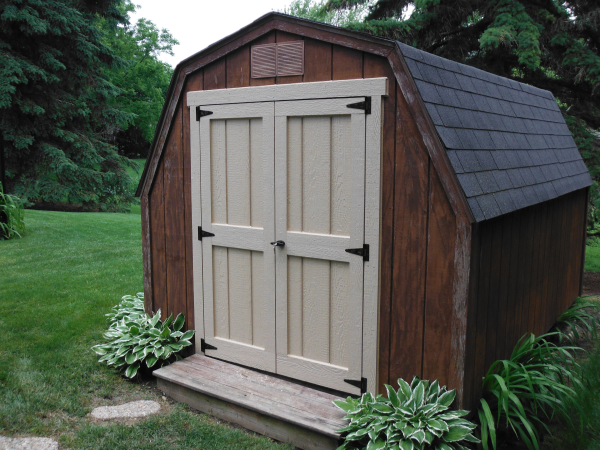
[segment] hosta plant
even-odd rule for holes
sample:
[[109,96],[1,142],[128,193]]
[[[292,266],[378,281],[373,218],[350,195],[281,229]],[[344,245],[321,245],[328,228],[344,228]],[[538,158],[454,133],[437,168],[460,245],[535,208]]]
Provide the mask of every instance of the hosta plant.
[[107,316],[110,324],[108,329],[103,336],[108,342],[91,347],[100,357],[99,361],[123,371],[127,377],[132,378],[144,364],[147,368],[160,367],[181,358],[178,353],[185,347],[192,345],[190,340],[194,334],[193,330],[181,332],[185,319],[181,313],[173,321],[173,315],[169,316],[165,321],[161,322],[161,311],[156,312],[153,317],[148,316],[144,311],[143,293],[139,293],[134,296],[124,296],[121,301]]
[[344,401],[333,401],[337,406],[346,412],[345,418],[350,420],[350,424],[337,432],[344,434],[344,443],[337,449],[398,450],[466,450],[468,442],[479,443],[472,433],[476,426],[463,418],[469,411],[453,410],[449,409],[455,398],[455,390],[448,391],[445,386],[440,387],[437,379],[434,383],[414,377],[410,385],[402,379],[398,379],[399,389],[395,391],[392,386],[386,385],[388,399],[381,395],[375,397],[370,393],[366,393],[359,399],[349,397]]

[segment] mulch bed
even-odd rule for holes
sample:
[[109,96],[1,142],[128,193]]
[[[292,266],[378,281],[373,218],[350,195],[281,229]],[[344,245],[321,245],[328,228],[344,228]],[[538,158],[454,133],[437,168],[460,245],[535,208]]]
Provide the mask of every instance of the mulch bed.
[[592,295],[596,296],[600,295],[600,273],[592,272],[585,271],[583,278],[583,295]]

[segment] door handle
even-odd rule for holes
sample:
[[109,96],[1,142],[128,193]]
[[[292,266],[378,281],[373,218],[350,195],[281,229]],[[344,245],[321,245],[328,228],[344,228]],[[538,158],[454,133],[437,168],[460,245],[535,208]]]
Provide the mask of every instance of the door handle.
[[271,242],[270,244],[275,247],[280,246],[282,247],[285,246],[285,242],[281,240],[277,240],[279,241]]

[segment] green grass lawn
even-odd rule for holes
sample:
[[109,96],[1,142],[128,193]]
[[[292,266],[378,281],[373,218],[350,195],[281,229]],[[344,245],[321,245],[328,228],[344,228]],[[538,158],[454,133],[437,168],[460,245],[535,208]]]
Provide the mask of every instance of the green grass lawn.
[[[135,180],[139,180],[142,174],[146,161],[146,159],[131,159],[139,165],[138,169],[136,169],[129,167],[126,169],[129,175]],[[141,214],[141,208],[139,203],[139,199],[136,199],[134,203],[130,207],[131,214]]]
[[[28,210],[26,214],[27,233],[23,239],[0,241],[0,390],[0,436],[44,436],[56,438],[65,448],[98,450],[139,449],[264,449],[285,448],[269,440],[220,423],[208,416],[196,413],[185,406],[163,399],[151,381],[142,384],[130,382],[98,362],[90,347],[101,341],[101,335],[106,326],[104,314],[125,295],[143,290],[140,216],[135,214],[49,212]],[[163,409],[159,414],[132,424],[111,423],[96,423],[88,416],[93,407],[116,404],[138,399],[149,399],[161,402]]]
[[593,272],[600,272],[600,246],[586,246],[585,270]]

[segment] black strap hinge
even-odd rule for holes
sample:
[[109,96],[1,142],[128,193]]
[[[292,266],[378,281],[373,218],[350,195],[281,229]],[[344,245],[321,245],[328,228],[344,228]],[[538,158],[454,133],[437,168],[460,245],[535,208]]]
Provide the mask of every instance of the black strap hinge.
[[205,110],[201,110],[200,106],[197,106],[196,109],[196,121],[199,121],[201,117],[207,116],[213,114],[213,112],[211,111]]
[[203,237],[213,237],[216,236],[212,233],[202,230],[202,228],[200,225],[198,228],[198,240],[200,240],[201,241]]
[[365,377],[361,377],[361,380],[344,379],[344,383],[345,382],[353,386],[357,387],[361,390],[361,394],[362,394],[366,393],[367,389],[367,380]]
[[362,256],[364,261],[369,261],[369,259],[370,249],[369,244],[363,244],[363,248],[355,248],[345,249],[346,252],[360,256]]
[[348,108],[357,109],[361,109],[365,111],[365,114],[371,114],[371,98],[370,96],[366,96],[364,101],[350,104],[347,105]]
[[216,350],[218,349],[214,346],[206,343],[204,338],[202,338],[201,341],[201,351],[204,352],[207,350]]

